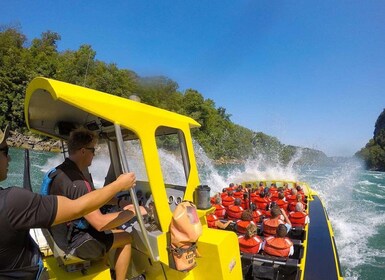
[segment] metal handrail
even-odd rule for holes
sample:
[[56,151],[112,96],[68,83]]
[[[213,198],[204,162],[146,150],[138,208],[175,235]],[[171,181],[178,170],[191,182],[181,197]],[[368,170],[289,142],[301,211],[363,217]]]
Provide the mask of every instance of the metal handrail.
[[[160,257],[156,257],[154,252],[153,251],[149,240],[147,231],[144,224],[143,217],[141,213],[138,201],[135,193],[135,189],[134,187],[129,190],[136,213],[138,223],[143,234],[145,246],[150,254],[153,261],[158,261]],[[123,172],[129,172],[128,162],[124,150],[124,145],[120,125],[115,123],[114,125],[115,127],[116,138],[117,140],[120,159],[121,159],[122,169]]]

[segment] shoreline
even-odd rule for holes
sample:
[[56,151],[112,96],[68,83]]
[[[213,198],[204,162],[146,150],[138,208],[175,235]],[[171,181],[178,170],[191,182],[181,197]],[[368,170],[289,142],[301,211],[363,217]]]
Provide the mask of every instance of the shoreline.
[[48,139],[44,139],[44,137],[39,136],[35,134],[23,134],[16,131],[10,131],[10,136],[8,137],[7,142],[10,147],[27,149],[39,151],[57,152],[61,152],[60,144],[60,140]]
[[[20,133],[16,131],[10,131],[10,135],[7,140],[7,142],[10,147],[26,149],[39,151],[56,152],[61,152],[61,140],[50,139],[46,137],[35,134],[30,133],[26,134]],[[212,160],[215,165],[233,164],[235,165],[244,163],[244,161],[237,159],[229,159],[219,158],[221,159]]]

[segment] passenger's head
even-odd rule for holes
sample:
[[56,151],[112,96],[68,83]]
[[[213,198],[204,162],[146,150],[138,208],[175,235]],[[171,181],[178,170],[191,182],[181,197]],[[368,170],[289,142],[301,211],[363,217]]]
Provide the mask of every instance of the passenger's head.
[[287,229],[285,225],[283,224],[279,224],[281,225],[278,225],[276,233],[277,235],[277,237],[281,237],[282,238],[286,236],[287,234]]
[[297,194],[296,197],[297,201],[302,201],[302,195],[301,194]]
[[6,141],[9,135],[9,129],[8,124],[2,131],[0,128],[0,181],[6,180],[7,176],[8,168],[8,164],[10,160],[10,157],[8,153],[8,146]]
[[235,198],[234,203],[234,205],[239,206],[240,206],[242,201],[241,200],[240,198]]
[[294,187],[291,191],[292,195],[297,195],[297,191]]
[[82,165],[86,167],[90,166],[95,152],[95,147],[97,143],[97,138],[96,134],[91,131],[84,128],[78,128],[70,133],[70,136],[68,140],[68,150],[70,157],[74,157],[73,159],[82,161]]
[[275,218],[279,216],[280,214],[281,216],[281,211],[279,207],[277,206],[273,206],[271,209],[271,214],[272,218]]
[[256,232],[257,228],[255,224],[254,223],[250,223],[246,228],[246,238],[251,238]]
[[257,209],[255,204],[253,203],[251,203],[250,208],[253,212],[254,211]]
[[235,187],[234,186],[234,183],[230,183],[229,186],[231,188]]
[[262,199],[263,198],[266,196],[265,192],[260,192],[259,195]]
[[215,200],[215,204],[221,204],[222,202],[222,200],[220,196],[216,196]]
[[278,195],[278,199],[283,199],[285,196],[283,192],[279,192]]
[[251,211],[250,210],[246,210],[242,212],[241,216],[241,220],[247,221],[251,221],[253,220],[253,216]]
[[302,212],[304,209],[303,204],[301,202],[297,202],[295,206],[295,211],[298,212]]

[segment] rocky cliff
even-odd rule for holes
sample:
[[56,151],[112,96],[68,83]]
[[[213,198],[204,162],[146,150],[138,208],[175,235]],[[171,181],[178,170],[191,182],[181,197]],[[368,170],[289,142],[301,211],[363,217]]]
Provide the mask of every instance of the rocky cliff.
[[367,169],[372,170],[381,171],[385,171],[385,108],[378,118],[375,124],[375,130],[374,128],[373,138],[369,140],[365,147],[363,148],[354,155],[364,160]]

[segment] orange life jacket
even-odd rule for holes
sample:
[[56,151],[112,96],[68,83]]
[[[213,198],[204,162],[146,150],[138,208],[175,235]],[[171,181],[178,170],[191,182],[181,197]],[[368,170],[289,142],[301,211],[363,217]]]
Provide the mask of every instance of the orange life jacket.
[[266,210],[266,207],[267,209],[269,203],[269,199],[265,198],[265,197],[263,198],[259,196],[258,196],[254,199],[254,203],[258,209]]
[[278,217],[273,219],[270,218],[263,221],[263,232],[264,236],[269,236],[276,235],[276,231],[278,227],[278,225],[283,224],[285,224],[284,221],[283,221]]
[[294,211],[289,213],[289,217],[288,217],[290,221],[291,222],[293,227],[301,226],[305,226],[305,225],[307,214],[303,212],[294,212]]
[[226,214],[226,209],[223,205],[219,204],[214,204],[212,205],[216,208],[215,213],[216,216],[221,219],[222,218],[224,218]]
[[286,197],[286,199],[289,204],[293,202],[296,202],[297,200],[297,195],[290,195]]
[[227,208],[232,205],[234,204],[234,202],[235,198],[232,196],[226,196],[228,197],[224,197],[222,200],[222,205],[226,208]]
[[237,228],[237,233],[241,234],[245,234],[246,233],[246,229],[249,224],[251,223],[256,224],[252,221],[247,221],[239,220],[236,222]]
[[253,221],[256,223],[260,223],[261,219],[261,217],[263,214],[263,212],[261,210],[257,209],[256,210],[252,212],[253,217]]
[[262,241],[261,238],[256,235],[250,238],[246,238],[244,235],[240,235],[238,239],[240,248],[240,251],[246,253],[257,254],[260,250]]
[[302,203],[305,210],[306,208],[307,210],[307,205],[305,203],[296,201],[295,202],[291,202],[288,206],[288,209],[291,213],[291,211],[295,211],[296,204],[298,203]]
[[206,217],[209,229],[210,228],[217,228],[216,223],[218,221],[219,221],[218,217],[214,214],[210,213],[212,214],[208,214]]
[[276,202],[277,205],[281,208],[286,210],[288,206],[288,202],[285,201],[281,199],[278,199]]
[[283,238],[271,236],[265,239],[265,243],[263,248],[264,252],[270,255],[280,257],[288,257],[290,253],[290,249],[293,245],[292,241],[288,238],[287,237]]
[[230,219],[235,220],[240,219],[242,214],[244,210],[241,206],[240,206],[233,205],[229,207],[226,212],[227,212],[227,217]]

